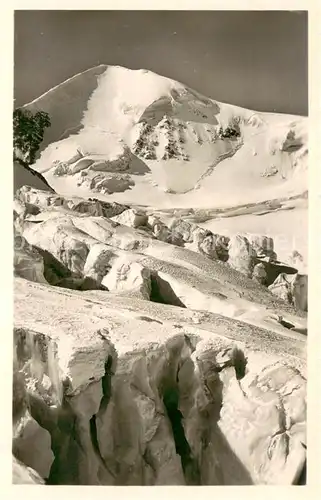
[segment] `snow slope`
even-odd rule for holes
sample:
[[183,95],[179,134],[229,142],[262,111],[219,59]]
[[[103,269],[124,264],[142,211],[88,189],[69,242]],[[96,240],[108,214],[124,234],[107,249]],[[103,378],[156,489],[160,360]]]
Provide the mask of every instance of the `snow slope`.
[[[280,260],[293,265],[297,268],[299,272],[307,274],[308,270],[308,224],[307,207],[295,207],[290,210],[281,210],[268,212],[263,215],[250,214],[233,217],[213,219],[201,225],[215,233],[222,234],[228,236],[239,233],[245,236],[255,234],[266,234],[273,238],[275,249]],[[296,251],[300,254],[295,259]]]

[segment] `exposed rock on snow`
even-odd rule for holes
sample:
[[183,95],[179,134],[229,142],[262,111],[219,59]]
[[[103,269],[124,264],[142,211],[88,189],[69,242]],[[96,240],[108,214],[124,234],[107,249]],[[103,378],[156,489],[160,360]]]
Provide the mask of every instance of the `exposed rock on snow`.
[[301,137],[296,136],[296,132],[294,129],[290,129],[288,132],[284,141],[281,145],[280,148],[281,151],[292,152],[297,150],[301,148],[304,144],[304,139]]
[[[126,147],[122,148],[119,148],[114,155],[110,155],[108,159],[102,155],[96,153],[84,155],[78,149],[76,154],[67,160],[63,161],[56,160],[52,162],[53,176],[60,176],[73,175],[82,172],[84,175],[88,175],[89,171],[108,172],[122,172],[128,170],[131,159],[131,151]],[[99,133],[97,130],[97,134],[99,137]]]

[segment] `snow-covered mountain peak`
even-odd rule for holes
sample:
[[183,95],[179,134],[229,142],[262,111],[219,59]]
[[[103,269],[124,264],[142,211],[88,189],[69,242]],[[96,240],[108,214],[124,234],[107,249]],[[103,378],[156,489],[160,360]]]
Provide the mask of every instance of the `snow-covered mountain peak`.
[[307,119],[303,117],[257,112],[210,99],[181,83],[144,69],[134,70],[117,66],[100,65],[66,80],[26,106],[32,110],[42,109],[50,114],[52,125],[45,134],[40,157],[33,167],[43,174],[54,188],[63,194],[78,194],[85,197],[93,195],[121,202],[158,206],[201,207],[231,206],[299,195],[307,190]]

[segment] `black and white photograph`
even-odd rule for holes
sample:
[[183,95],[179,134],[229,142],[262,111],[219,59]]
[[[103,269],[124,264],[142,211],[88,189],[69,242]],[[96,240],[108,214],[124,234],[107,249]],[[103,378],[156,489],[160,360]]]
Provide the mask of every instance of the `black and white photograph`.
[[309,190],[308,159],[309,133],[308,10],[115,10],[111,10],[13,10],[14,48],[12,124],[13,144],[13,265],[12,454],[12,484],[62,486],[305,486],[307,482],[307,382],[309,221],[308,196]]

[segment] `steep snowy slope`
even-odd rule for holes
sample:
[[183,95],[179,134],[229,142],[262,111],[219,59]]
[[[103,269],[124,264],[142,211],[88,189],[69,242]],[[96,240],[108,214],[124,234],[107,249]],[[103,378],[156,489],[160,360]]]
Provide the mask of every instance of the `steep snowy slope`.
[[[42,109],[50,113],[53,126],[46,132],[41,155],[33,167],[44,175],[57,192],[68,195],[76,194],[87,197],[94,193],[98,198],[159,207],[221,207],[281,198],[300,194],[307,190],[307,123],[304,117],[256,112],[211,100],[179,83],[146,70],[130,70],[122,67],[101,65],[69,79],[26,106],[29,110]],[[219,132],[221,126],[224,131],[228,125],[238,131],[239,135],[223,138]]]

